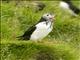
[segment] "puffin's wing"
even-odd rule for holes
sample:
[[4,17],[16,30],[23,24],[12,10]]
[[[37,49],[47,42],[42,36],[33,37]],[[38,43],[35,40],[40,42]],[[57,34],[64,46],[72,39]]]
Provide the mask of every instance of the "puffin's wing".
[[34,31],[36,28],[36,26],[32,26],[26,31],[25,31],[23,35],[18,37],[19,39],[28,40],[29,40],[31,35]]
[[28,36],[32,34],[36,28],[37,27],[33,26],[31,27],[26,31],[25,32],[23,36],[29,35]]

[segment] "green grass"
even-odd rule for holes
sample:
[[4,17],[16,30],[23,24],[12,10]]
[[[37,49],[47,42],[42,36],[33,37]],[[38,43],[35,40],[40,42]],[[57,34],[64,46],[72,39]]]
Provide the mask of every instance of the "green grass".
[[[59,59],[66,60],[80,60],[80,17],[79,19],[80,14],[78,17],[72,17],[69,13],[62,11],[62,10],[59,6],[59,1],[40,1],[43,2],[46,6],[43,11],[34,12],[36,11],[36,7],[33,5],[31,4],[34,2],[30,2],[32,3],[30,4],[29,5],[30,1],[11,1],[8,3],[7,4],[5,0],[3,3],[2,1],[1,8],[1,31],[0,29],[1,33],[1,59],[3,60],[7,59],[5,60],[41,60],[39,59],[44,60],[61,60]],[[48,13],[46,12],[51,12],[55,14],[56,15],[56,19],[54,23],[53,30],[47,37],[42,40],[42,42],[34,43],[36,42],[26,41],[20,41],[16,39],[16,37],[22,35],[28,28],[36,23],[44,13]],[[71,1],[78,7],[80,6],[80,2],[78,1]],[[29,7],[26,6],[28,5]]]
[[72,47],[65,43],[61,44],[63,43],[54,43],[54,44],[51,42],[36,43],[30,42],[32,41],[26,41],[28,42],[24,41],[23,42],[21,41],[17,41],[17,44],[15,41],[14,43],[10,42],[2,43],[1,47],[2,45],[1,49],[3,49],[1,51],[2,55],[1,59],[3,60],[7,59],[8,60],[27,60],[25,59],[30,60],[46,60],[44,59],[51,60],[57,60],[61,59],[66,60],[77,60],[78,58],[76,50]]

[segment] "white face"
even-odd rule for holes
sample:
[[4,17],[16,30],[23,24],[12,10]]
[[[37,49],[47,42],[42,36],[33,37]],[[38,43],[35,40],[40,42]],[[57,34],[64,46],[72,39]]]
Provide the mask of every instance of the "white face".
[[53,15],[49,13],[45,14],[44,13],[43,18],[45,18],[47,20],[53,21],[52,20],[54,19],[54,15]]

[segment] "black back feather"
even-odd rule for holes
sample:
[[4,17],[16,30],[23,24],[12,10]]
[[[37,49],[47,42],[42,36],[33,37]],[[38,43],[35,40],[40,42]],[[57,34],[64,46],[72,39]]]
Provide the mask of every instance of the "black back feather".
[[20,39],[25,40],[29,40],[31,36],[31,35],[36,28],[35,26],[31,26],[27,31],[25,31],[23,35],[18,37]]
[[80,13],[80,9],[78,8],[74,5],[73,4],[71,1],[72,0],[61,0],[69,4],[69,7],[74,13],[79,14]]
[[44,21],[48,21],[44,18],[42,16],[41,19],[37,22],[39,23]]
[[72,11],[77,14],[79,14],[80,13],[80,9],[75,6],[71,3],[69,6]]

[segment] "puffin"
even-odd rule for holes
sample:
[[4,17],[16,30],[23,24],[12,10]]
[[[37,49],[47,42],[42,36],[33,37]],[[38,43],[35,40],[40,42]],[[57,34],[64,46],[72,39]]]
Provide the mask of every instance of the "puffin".
[[67,11],[73,16],[77,17],[78,15],[79,13],[80,15],[80,9],[74,5],[71,1],[72,0],[61,0],[60,2],[60,6],[63,10]]
[[51,32],[53,28],[53,24],[55,19],[55,15],[51,13],[46,13],[44,14],[43,14],[39,21],[35,24],[25,31],[23,35],[19,36],[18,38],[22,40],[29,40],[36,41],[40,41],[45,37]]

